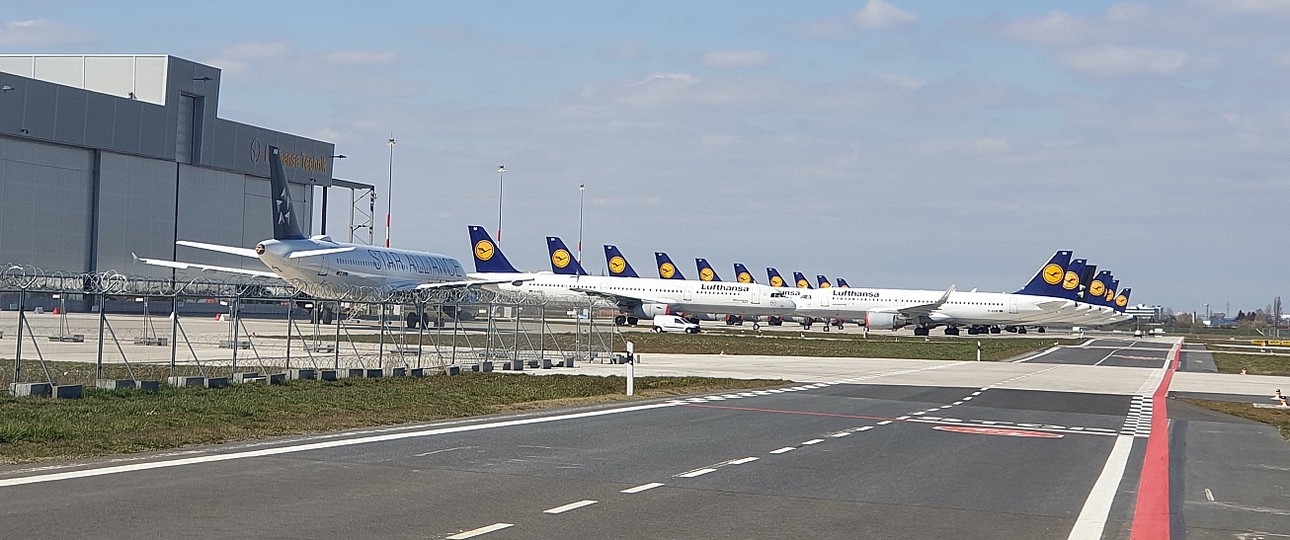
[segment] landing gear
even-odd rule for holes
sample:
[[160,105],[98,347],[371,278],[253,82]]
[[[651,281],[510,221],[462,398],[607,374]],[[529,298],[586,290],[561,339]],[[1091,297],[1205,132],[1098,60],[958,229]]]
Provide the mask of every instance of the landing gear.
[[627,317],[624,315],[617,315],[614,319],[615,326],[623,326],[627,321]]
[[410,312],[405,315],[405,323],[407,328],[412,329],[416,328],[420,318],[418,316],[416,312]]
[[988,330],[989,334],[999,334],[1002,332],[1001,331],[1000,327],[996,326],[990,326]]
[[769,316],[767,319],[767,325],[772,326],[782,326],[783,322],[782,317],[776,316]]
[[1046,331],[1045,327],[1041,326],[1040,326],[1036,328],[1036,332],[1042,334],[1046,332]]
[[950,336],[956,336],[960,335],[960,329],[956,326],[947,326],[944,330],[945,335]]
[[1019,326],[1017,329],[1017,333],[1020,335],[1024,335],[1027,334],[1027,328],[1024,326]]
[[914,336],[930,336],[930,328],[923,326],[918,326],[913,329]]
[[627,324],[631,326],[637,326],[640,320],[636,317],[629,316],[626,320]]

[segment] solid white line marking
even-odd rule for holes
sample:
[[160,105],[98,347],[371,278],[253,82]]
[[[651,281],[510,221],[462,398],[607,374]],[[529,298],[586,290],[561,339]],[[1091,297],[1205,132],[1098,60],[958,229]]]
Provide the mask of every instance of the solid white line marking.
[[1068,538],[1072,540],[1097,540],[1102,537],[1106,522],[1118,487],[1124,475],[1134,438],[1127,435],[1119,435],[1116,440],[1102,471],[1091,491]]
[[1056,346],[1048,349],[1044,351],[1031,356],[1016,360],[1015,363],[1021,363],[1036,359],[1056,351],[1061,348]]
[[1216,501],[1212,492],[1209,488],[1205,488],[1204,491],[1207,500],[1211,502]]
[[732,465],[738,465],[747,463],[759,460],[761,458],[755,457],[748,457],[739,459],[727,462]]
[[558,514],[591,505],[599,502],[595,500],[582,500],[546,510],[543,512],[547,514]]
[[795,450],[795,447],[784,447],[768,452],[771,454],[780,454]]
[[710,468],[704,468],[677,475],[677,477],[682,478],[692,478],[710,473],[715,471],[718,469]]
[[655,482],[626,489],[621,491],[621,493],[628,494],[634,494],[642,492],[659,487],[663,486],[666,484]]
[[498,523],[464,532],[447,537],[447,540],[463,540],[491,532],[511,527],[513,526],[513,524],[507,523]]
[[824,439],[820,439],[815,439],[810,440],[800,443],[803,445],[812,445],[824,442]]
[[550,416],[526,418],[488,423],[460,425],[448,427],[392,433],[347,439],[334,440],[269,448],[247,451],[132,464],[24,477],[0,479],[0,487],[4,487],[137,471],[284,454],[313,450],[357,445],[362,444],[518,426],[594,417],[623,413],[649,410],[677,406],[669,403],[652,404]]

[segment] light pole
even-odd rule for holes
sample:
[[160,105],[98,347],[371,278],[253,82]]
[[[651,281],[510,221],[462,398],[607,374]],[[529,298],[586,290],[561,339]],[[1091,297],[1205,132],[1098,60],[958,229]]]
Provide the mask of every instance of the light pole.
[[499,175],[499,186],[498,209],[498,224],[496,236],[496,240],[500,245],[502,230],[502,201],[503,177],[505,170],[504,164],[499,164],[497,171]]
[[579,187],[580,196],[579,213],[579,221],[577,251],[577,259],[580,266],[581,264],[582,235],[583,233],[583,210],[585,198],[585,184],[580,184]]
[[387,196],[387,213],[385,223],[385,247],[390,248],[390,233],[392,202],[392,185],[393,163],[393,154],[394,148],[397,143],[396,139],[391,136],[387,141],[389,149],[389,177],[386,198]]

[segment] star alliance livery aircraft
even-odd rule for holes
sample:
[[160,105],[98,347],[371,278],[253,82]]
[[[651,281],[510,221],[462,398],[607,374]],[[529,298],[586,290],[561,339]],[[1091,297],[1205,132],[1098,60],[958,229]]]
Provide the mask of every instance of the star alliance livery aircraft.
[[258,258],[269,270],[259,270],[155,259],[137,258],[138,262],[181,270],[212,271],[266,277],[279,277],[311,296],[326,299],[354,299],[356,291],[370,291],[374,297],[391,292],[440,288],[476,287],[497,282],[468,278],[460,262],[455,258],[438,254],[335,242],[327,235],[307,237],[302,233],[295,215],[278,147],[269,146],[270,187],[275,197],[273,202],[274,238],[259,242],[254,249],[181,240],[177,245],[251,258]]
[[513,267],[482,227],[470,225],[469,229],[476,270],[470,277],[493,282],[490,288],[542,296],[549,302],[587,305],[588,299],[604,299],[616,305],[621,312],[615,322],[631,324],[658,315],[681,313],[740,313],[754,315],[773,315],[793,312],[794,304],[782,292],[762,285],[709,283],[683,280],[588,275],[558,237],[547,237],[553,272],[529,273],[520,272]]

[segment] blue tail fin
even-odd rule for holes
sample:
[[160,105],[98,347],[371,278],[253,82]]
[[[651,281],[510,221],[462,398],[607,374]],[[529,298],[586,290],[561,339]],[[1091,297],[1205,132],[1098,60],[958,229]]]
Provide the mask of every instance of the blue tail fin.
[[735,262],[733,265],[736,274],[736,281],[740,283],[755,283],[755,280],[752,275],[748,270],[744,264]]
[[849,285],[844,278],[838,277],[837,279],[836,277],[837,286],[840,288],[849,288]]
[[1015,293],[1039,296],[1060,297],[1062,293],[1061,283],[1065,275],[1065,271],[1070,261],[1072,251],[1058,251],[1052,257],[1032,278],[1024,287]]
[[657,267],[660,279],[675,279],[682,280],[686,279],[667,254],[663,252],[655,252]]
[[809,289],[813,288],[810,283],[805,277],[803,273],[799,272],[794,272],[794,283],[797,288],[805,288]]
[[1132,289],[1126,286],[1115,298],[1113,307],[1117,312],[1124,313],[1128,304]]
[[1083,299],[1084,295],[1083,293],[1088,289],[1097,273],[1097,265],[1086,264],[1085,268],[1081,277],[1081,284],[1082,288],[1080,294],[1080,298]]
[[1107,286],[1106,291],[1103,297],[1104,305],[1114,308],[1114,302],[1118,288],[1119,280],[1113,278]]
[[606,259],[610,276],[619,277],[640,277],[615,245],[604,245]]
[[270,179],[273,201],[273,219],[274,239],[306,239],[299,226],[294,210],[283,166],[279,148],[275,146],[269,146]]
[[518,272],[507,259],[499,248],[483,227],[472,225],[468,225],[476,272],[499,273],[514,273]]
[[1074,259],[1067,265],[1065,273],[1061,283],[1061,298],[1073,300],[1079,300],[1079,294],[1081,290],[1081,283],[1084,270],[1086,266],[1086,259]]
[[695,258],[699,279],[702,281],[713,281],[718,282],[722,281],[713,268],[704,258]]
[[767,267],[768,282],[771,287],[785,287],[788,285],[776,268],[771,267]]
[[562,240],[557,237],[547,237],[549,256],[552,266],[552,271],[557,274],[572,275],[588,275],[566,246]]
[[1106,270],[1101,270],[1092,280],[1084,292],[1083,297],[1083,301],[1090,304],[1101,306],[1106,305],[1105,298],[1107,291],[1108,285],[1113,278],[1112,273]]
[[825,275],[817,275],[817,284],[819,288],[828,288],[832,287],[832,285]]

